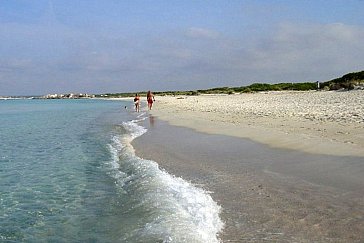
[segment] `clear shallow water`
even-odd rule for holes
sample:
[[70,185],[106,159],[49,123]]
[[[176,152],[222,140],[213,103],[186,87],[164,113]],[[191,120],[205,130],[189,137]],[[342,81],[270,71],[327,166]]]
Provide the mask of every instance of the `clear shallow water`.
[[222,227],[222,223],[218,216],[219,208],[206,192],[179,178],[176,178],[159,168],[156,162],[142,159],[135,156],[133,148],[129,142],[147,131],[137,123],[145,118],[146,114],[138,114],[124,110],[124,105],[131,105],[120,101],[85,100],[2,100],[0,107],[0,242],[218,242],[216,234]]

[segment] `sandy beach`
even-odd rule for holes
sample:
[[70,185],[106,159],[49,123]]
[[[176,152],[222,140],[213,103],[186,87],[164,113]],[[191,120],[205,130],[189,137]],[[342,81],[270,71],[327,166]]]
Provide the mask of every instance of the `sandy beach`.
[[226,225],[220,235],[222,242],[362,242],[364,234],[364,197],[363,130],[364,91],[350,92],[280,92],[233,95],[212,95],[189,97],[157,97],[149,118],[144,124],[149,132],[133,141],[138,156],[159,162],[160,167],[176,176],[181,177],[210,192],[212,197],[222,207],[221,216]]
[[247,138],[277,148],[285,148],[320,154],[351,156],[364,156],[364,91],[359,90],[347,92],[276,92],[254,93],[231,95],[212,95],[169,97],[157,97],[153,114],[159,118],[167,121],[173,125],[188,127],[203,132]]

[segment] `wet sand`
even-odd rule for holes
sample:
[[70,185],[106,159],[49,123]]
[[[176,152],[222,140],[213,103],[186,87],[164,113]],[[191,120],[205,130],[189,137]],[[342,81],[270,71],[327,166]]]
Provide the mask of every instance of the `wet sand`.
[[210,192],[212,197],[222,208],[221,216],[226,226],[220,236],[223,242],[364,242],[364,164],[363,157],[351,157],[310,154],[289,149],[277,149],[246,139],[228,136],[200,133],[187,128],[172,126],[151,116],[144,124],[148,129],[147,133],[132,142],[138,156],[158,162],[161,168],[176,176],[181,177]]

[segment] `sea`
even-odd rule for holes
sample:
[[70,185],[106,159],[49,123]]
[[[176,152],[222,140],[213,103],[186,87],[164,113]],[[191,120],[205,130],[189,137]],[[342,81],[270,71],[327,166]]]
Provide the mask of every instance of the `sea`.
[[146,109],[141,113],[134,112],[131,101],[91,99],[62,100],[23,99],[9,100],[0,100],[0,242],[210,242],[219,242],[218,234],[224,226],[219,216],[221,208],[211,197],[207,191],[160,168],[157,161],[145,160],[136,155],[131,141],[149,131],[142,123],[148,116]]

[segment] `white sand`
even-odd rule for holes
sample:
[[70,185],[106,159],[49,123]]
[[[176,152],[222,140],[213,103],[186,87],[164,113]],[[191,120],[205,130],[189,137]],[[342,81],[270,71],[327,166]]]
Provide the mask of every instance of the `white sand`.
[[364,156],[364,91],[359,90],[347,92],[272,92],[229,95],[208,95],[175,97],[169,96],[157,97],[153,107],[152,114],[174,125],[188,127],[203,132],[249,138],[255,141],[279,148],[294,149],[312,153],[351,156]]

